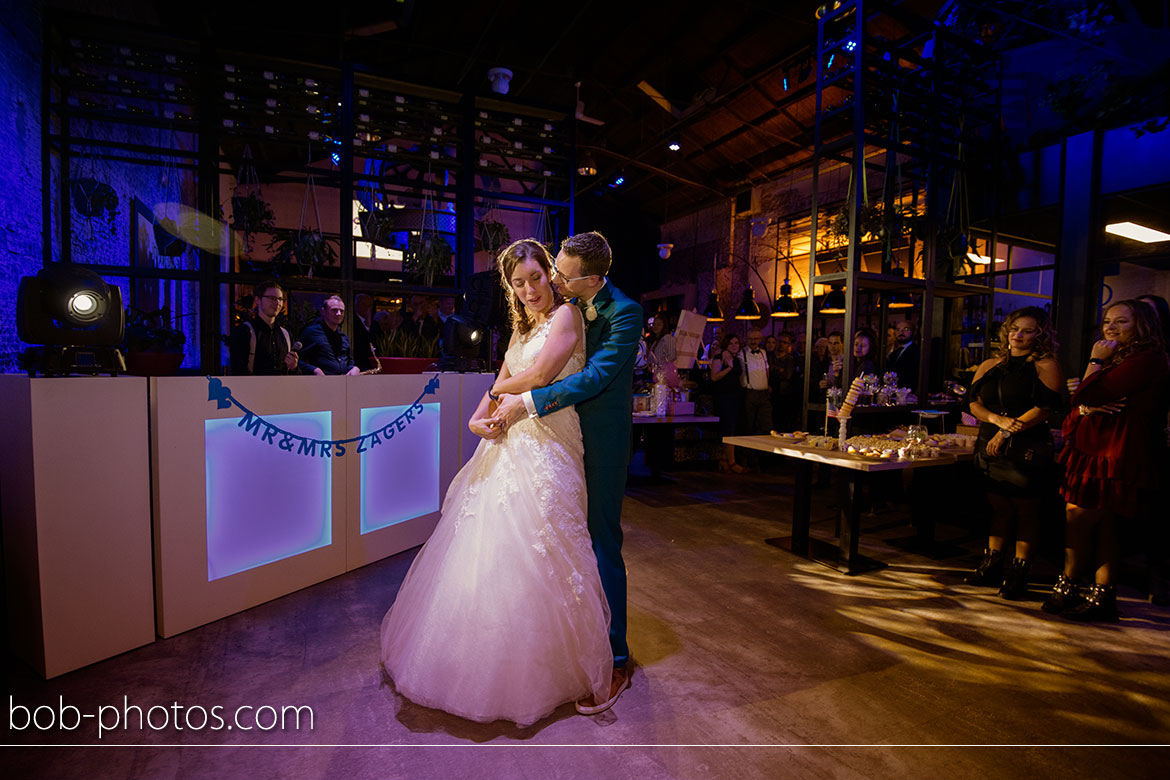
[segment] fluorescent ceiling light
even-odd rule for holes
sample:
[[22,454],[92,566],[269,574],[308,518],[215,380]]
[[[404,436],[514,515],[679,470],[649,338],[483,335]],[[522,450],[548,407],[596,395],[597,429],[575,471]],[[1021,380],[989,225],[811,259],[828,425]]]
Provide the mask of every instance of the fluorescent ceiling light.
[[1106,232],[1124,237],[1144,243],[1156,243],[1170,240],[1170,234],[1130,222],[1109,224],[1105,228]]

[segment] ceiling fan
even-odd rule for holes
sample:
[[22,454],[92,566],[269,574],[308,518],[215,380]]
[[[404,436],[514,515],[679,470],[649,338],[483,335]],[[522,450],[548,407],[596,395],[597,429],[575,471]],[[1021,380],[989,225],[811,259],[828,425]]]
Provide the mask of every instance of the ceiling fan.
[[600,126],[605,124],[604,120],[585,115],[584,101],[580,99],[580,92],[581,82],[575,82],[577,101],[575,115],[577,120]]

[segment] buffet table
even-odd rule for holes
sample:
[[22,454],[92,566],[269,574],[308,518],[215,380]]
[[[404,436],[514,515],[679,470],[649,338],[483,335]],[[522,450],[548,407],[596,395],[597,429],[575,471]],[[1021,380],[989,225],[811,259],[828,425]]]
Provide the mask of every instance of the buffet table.
[[[767,539],[768,543],[852,575],[884,567],[884,563],[858,554],[858,544],[862,507],[863,481],[869,474],[897,472],[930,467],[952,465],[971,456],[970,451],[961,450],[932,457],[921,457],[913,459],[884,459],[803,445],[791,440],[769,435],[723,437],[723,441],[732,445],[779,455],[793,459],[797,469],[791,536]],[[839,469],[847,481],[847,500],[841,510],[843,515],[838,547],[810,537],[812,469],[814,463]]]

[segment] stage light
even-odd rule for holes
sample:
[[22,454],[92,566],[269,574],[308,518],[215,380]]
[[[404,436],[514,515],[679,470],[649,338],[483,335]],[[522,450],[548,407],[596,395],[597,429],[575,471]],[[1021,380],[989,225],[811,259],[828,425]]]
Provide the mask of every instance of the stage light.
[[612,188],[616,188],[619,187],[625,183],[624,175],[619,175],[608,185]]
[[1106,232],[1144,243],[1156,243],[1170,240],[1170,234],[1131,222],[1111,223],[1104,228]]
[[677,141],[671,141],[668,145],[668,149],[673,152],[677,152],[681,150],[681,144]]
[[480,361],[481,349],[488,331],[487,326],[462,314],[456,314],[447,318],[442,327],[440,341],[442,354],[439,361],[439,369],[445,371],[477,371],[481,369]]
[[36,275],[21,279],[17,299],[17,329],[20,340],[33,345],[23,355],[24,368],[33,376],[39,371],[47,375],[77,373],[120,373],[125,371],[124,361],[116,347],[123,339],[125,321],[120,290],[109,285],[93,270],[73,264],[55,263],[41,269]]
[[857,43],[853,40],[847,40],[844,44],[843,48],[847,52],[852,52],[856,49]]

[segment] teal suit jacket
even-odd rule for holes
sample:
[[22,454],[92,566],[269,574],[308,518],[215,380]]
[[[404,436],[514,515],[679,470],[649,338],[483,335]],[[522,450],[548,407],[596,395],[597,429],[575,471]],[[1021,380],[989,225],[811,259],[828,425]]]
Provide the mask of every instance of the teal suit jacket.
[[587,522],[602,584],[610,609],[610,638],[615,667],[625,667],[630,659],[627,641],[626,572],[621,550],[623,536],[620,524],[631,442],[633,369],[642,330],[642,307],[608,282],[592,300],[598,316],[591,322],[586,320],[586,365],[582,370],[546,387],[532,390],[532,399],[537,415],[544,416],[570,405],[575,405],[581,422],[588,509]]
[[[580,371],[546,387],[532,390],[533,403],[538,416],[545,416],[569,405],[575,405],[581,418],[586,447],[591,443],[586,422],[599,423],[604,426],[621,425],[628,430],[631,425],[633,368],[642,329],[642,307],[608,282],[592,300],[598,316],[594,321],[586,321],[586,366]],[[603,438],[628,452],[628,441],[616,442],[611,427]]]

